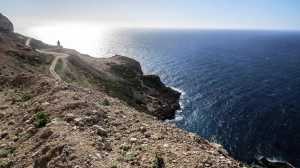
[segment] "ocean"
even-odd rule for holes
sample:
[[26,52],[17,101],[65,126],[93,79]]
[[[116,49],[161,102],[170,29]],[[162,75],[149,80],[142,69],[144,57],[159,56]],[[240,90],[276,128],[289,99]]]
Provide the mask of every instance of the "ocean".
[[[112,56],[116,54],[127,56],[135,59],[140,62],[145,73],[159,75],[165,84],[182,91],[181,101],[182,109],[178,111],[174,120],[178,127],[197,134],[209,140],[222,144],[229,153],[237,159],[251,163],[257,156],[264,156],[279,160],[284,160],[300,167],[300,32],[292,31],[208,30],[175,30],[143,29],[129,29],[117,30],[100,34],[87,31],[83,34],[81,28],[76,36],[78,40],[74,40],[74,35],[65,31],[53,32],[42,32],[38,38],[47,42],[56,40],[65,37],[65,39],[60,39],[65,46],[75,48],[99,57],[106,56]],[[33,34],[39,34],[38,30]],[[55,33],[60,36],[54,37]],[[50,38],[49,34],[54,34]]]
[[176,115],[175,123],[181,128],[198,134],[212,141],[222,144],[231,155],[240,160],[250,162],[257,156],[264,156],[280,160],[288,161],[299,166],[300,160],[300,32],[286,31],[206,30],[173,30],[131,29],[116,31],[108,36],[98,50],[100,55],[111,56],[117,54],[132,57],[140,62],[146,74],[158,74],[166,85],[179,89],[182,93],[181,102],[182,108]]

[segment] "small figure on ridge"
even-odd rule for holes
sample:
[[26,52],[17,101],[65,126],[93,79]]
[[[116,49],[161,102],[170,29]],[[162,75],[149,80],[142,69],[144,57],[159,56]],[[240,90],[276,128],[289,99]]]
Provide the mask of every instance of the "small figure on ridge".
[[57,42],[57,47],[59,47],[60,49],[61,45],[59,39]]

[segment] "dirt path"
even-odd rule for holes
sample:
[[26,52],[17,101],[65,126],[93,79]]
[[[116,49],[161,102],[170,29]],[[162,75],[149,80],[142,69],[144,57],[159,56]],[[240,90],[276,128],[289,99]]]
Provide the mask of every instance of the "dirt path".
[[[62,53],[49,51],[43,50],[35,50],[41,53],[46,54],[53,55],[55,57],[51,64],[50,68],[49,69],[49,70],[52,75],[56,80],[63,81],[60,76],[56,73],[55,68],[59,59],[63,59],[69,56],[70,55]],[[31,47],[30,42],[31,44],[31,38],[28,38],[26,41],[25,45],[29,47]]]
[[31,41],[31,38],[28,38],[25,43],[25,44],[27,47],[31,47],[30,45]]

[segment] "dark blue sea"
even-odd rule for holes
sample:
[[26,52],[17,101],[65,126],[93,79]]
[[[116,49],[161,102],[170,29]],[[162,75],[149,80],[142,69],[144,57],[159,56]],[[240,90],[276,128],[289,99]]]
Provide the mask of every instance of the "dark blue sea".
[[286,160],[300,167],[300,32],[286,31],[248,31],[226,30],[152,30],[148,29],[142,30],[137,29],[116,31],[105,39],[105,45],[100,47],[100,53],[109,56],[116,54],[128,56],[136,59],[141,62],[145,74],[158,74],[167,85],[180,89],[183,93],[181,102],[183,109],[179,111],[175,120],[176,124],[183,129],[196,133],[208,139],[222,144],[232,156],[243,161],[251,162],[256,157],[261,155],[280,160]]

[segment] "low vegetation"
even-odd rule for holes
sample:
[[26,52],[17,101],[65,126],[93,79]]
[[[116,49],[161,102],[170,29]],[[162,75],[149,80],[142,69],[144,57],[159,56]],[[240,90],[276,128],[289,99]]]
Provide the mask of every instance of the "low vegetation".
[[10,161],[4,160],[0,160],[0,168],[8,168],[12,167],[12,164],[14,164]]
[[30,100],[30,98],[31,100],[33,96],[29,93],[25,92],[18,92],[20,93],[16,93],[14,97],[15,97],[15,101],[18,102],[25,102]]
[[56,73],[61,74],[63,71],[63,63],[62,59],[58,59],[57,61],[57,65],[56,63],[55,69]]
[[152,168],[165,168],[165,164],[163,158],[158,154],[156,154],[154,160],[153,161]]
[[105,106],[109,106],[110,104],[110,102],[106,99],[104,99],[103,104]]
[[13,154],[15,150],[14,148],[8,148],[6,149],[0,149],[0,158],[3,158],[8,157],[8,156]]
[[49,118],[47,113],[43,112],[38,112],[37,114],[36,112],[35,119],[35,125],[37,128],[41,128],[47,126],[45,125],[49,122]]

